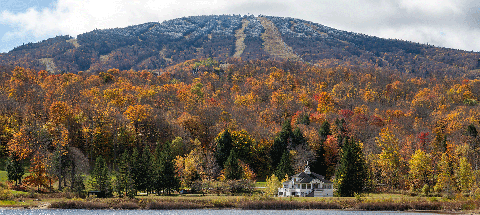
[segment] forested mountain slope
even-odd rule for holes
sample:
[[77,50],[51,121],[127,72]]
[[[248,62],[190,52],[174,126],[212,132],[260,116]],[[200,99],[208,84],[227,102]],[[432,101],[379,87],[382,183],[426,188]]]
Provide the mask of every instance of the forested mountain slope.
[[[62,159],[74,162],[66,164],[84,166],[92,164],[100,154],[115,171],[122,154],[137,151],[153,154],[156,147],[171,143],[176,171],[182,182],[188,186],[195,180],[209,180],[221,177],[226,155],[234,150],[241,161],[247,178],[263,178],[279,171],[282,155],[291,156],[291,171],[283,175],[303,170],[307,160],[311,163],[313,171],[330,177],[334,175],[345,142],[351,140],[360,143],[372,175],[370,180],[384,188],[406,189],[413,183],[419,189],[425,184],[449,187],[436,177],[442,172],[428,173],[433,178],[420,182],[410,176],[409,169],[418,151],[428,153],[429,167],[437,165],[438,171],[450,171],[439,162],[447,156],[452,166],[466,159],[476,168],[480,163],[478,130],[480,119],[478,101],[480,94],[480,81],[476,79],[454,78],[423,78],[387,71],[358,68],[324,68],[300,62],[288,61],[234,61],[225,69],[219,68],[219,62],[212,60],[190,60],[167,68],[159,75],[145,71],[121,71],[114,69],[99,73],[87,72],[56,74],[17,67],[0,73],[0,143],[2,156],[15,155],[32,163],[30,171],[35,172],[36,164],[53,168],[57,153],[65,153]],[[230,140],[230,148],[223,146],[225,139]],[[74,163],[83,160],[84,164]]]
[[122,28],[96,30],[79,35],[76,39],[69,36],[60,36],[37,43],[28,44],[18,47],[7,53],[0,54],[0,65],[9,65],[46,70],[52,72],[105,71],[111,68],[117,68],[121,70],[158,70],[191,59],[212,58],[225,62],[234,57],[239,57],[244,60],[268,59],[300,61],[327,67],[344,66],[356,66],[388,69],[423,76],[430,74],[463,76],[467,71],[469,75],[476,76],[475,70],[479,68],[480,53],[442,48],[399,40],[391,40],[338,30],[319,24],[299,19],[267,16],[212,15],[179,18],[162,22],[153,22]]

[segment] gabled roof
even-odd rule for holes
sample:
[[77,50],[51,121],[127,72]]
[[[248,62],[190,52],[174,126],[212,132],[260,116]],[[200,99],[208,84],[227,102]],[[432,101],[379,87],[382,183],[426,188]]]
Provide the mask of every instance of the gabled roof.
[[[307,167],[306,171],[299,173],[293,176],[293,177],[298,178],[300,179],[296,182],[299,183],[309,183],[313,180],[316,179],[323,182],[324,183],[333,183],[332,181],[326,180],[324,176],[312,172],[311,173]],[[308,172],[309,174],[306,173]]]

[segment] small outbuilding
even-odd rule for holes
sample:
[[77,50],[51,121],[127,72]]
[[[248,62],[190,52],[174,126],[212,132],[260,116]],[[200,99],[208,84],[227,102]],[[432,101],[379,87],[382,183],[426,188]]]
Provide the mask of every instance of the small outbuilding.
[[304,171],[291,177],[291,180],[287,181],[282,184],[283,187],[278,189],[278,196],[281,197],[297,196],[298,197],[333,197],[333,182],[326,180],[324,176],[311,172],[309,168],[307,162],[307,166]]

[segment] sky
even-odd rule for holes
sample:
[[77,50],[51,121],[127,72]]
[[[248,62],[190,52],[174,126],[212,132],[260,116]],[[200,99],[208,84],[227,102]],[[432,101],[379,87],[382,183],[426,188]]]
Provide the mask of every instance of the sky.
[[480,51],[480,0],[474,0],[313,0],[179,0],[37,0],[0,0],[0,52],[7,52],[17,46],[30,42],[36,42],[59,35],[69,35],[75,37],[79,34],[97,29],[123,27],[149,22],[162,21],[186,16],[207,15],[237,14],[244,15],[266,15],[297,18],[321,24],[341,30],[356,32],[384,38],[392,38],[431,44],[437,46],[474,51]]

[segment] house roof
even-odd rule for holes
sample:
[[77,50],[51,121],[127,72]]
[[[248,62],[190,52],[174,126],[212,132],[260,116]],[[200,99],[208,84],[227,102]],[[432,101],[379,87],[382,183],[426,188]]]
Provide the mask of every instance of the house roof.
[[321,175],[308,171],[309,174],[305,173],[307,172],[302,172],[293,176],[294,177],[298,178],[300,179],[296,182],[299,183],[309,183],[313,180],[316,179],[323,182],[324,183],[334,183],[330,181],[325,179],[325,177]]

